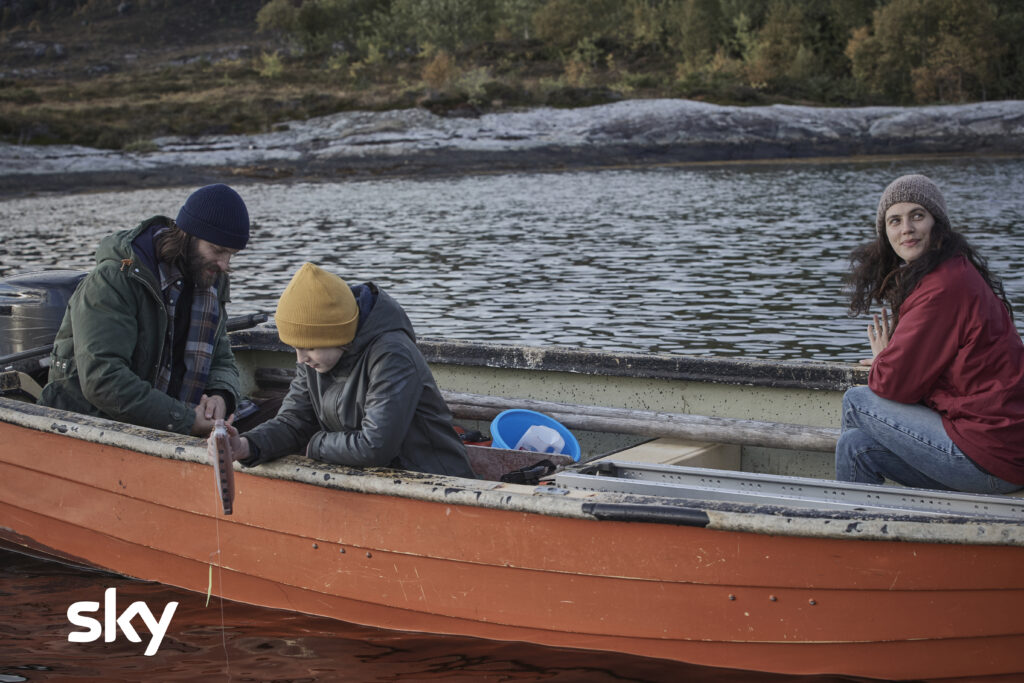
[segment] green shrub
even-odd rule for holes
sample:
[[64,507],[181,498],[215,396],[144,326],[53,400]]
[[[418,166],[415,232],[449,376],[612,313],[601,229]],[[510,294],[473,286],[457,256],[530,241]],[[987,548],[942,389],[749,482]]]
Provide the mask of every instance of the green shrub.
[[282,76],[284,72],[284,66],[280,56],[276,51],[272,53],[262,52],[258,61],[257,72],[261,77],[271,79],[276,79]]

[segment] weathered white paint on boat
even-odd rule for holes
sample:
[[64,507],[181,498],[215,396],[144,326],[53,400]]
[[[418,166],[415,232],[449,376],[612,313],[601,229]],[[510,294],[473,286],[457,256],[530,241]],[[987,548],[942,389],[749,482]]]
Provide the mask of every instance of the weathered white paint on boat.
[[[235,470],[258,476],[353,492],[578,519],[597,520],[587,507],[596,503],[637,507],[658,506],[667,510],[690,511],[707,517],[700,525],[710,529],[800,537],[1024,546],[1024,526],[1008,520],[868,512],[844,512],[826,513],[773,506],[748,506],[703,501],[695,508],[693,501],[661,499],[657,497],[575,490],[553,493],[544,486],[539,487],[406,472],[400,478],[389,472],[367,471],[321,463],[313,463],[300,456],[290,456],[252,470],[235,465]],[[0,422],[171,460],[210,465],[204,440],[60,411],[8,399],[0,398]]]

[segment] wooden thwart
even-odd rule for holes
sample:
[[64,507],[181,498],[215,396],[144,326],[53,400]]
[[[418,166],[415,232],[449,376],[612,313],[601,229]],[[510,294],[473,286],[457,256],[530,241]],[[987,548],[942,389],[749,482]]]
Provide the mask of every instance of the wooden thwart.
[[454,415],[459,418],[489,420],[505,409],[525,409],[543,413],[559,421],[568,428],[599,432],[611,432],[653,437],[671,437],[701,441],[778,448],[827,452],[834,451],[840,430],[833,428],[676,413],[669,413],[583,405],[442,391],[443,395]]
[[[607,433],[618,433],[652,437],[670,437],[695,441],[825,452],[834,452],[840,430],[836,428],[740,419],[595,406],[447,391],[441,392],[454,416],[463,419],[491,420],[500,412],[507,409],[525,409],[543,413],[557,420],[568,428]],[[282,369],[261,369],[256,372],[257,383],[263,387],[286,388],[293,375],[293,371]]]

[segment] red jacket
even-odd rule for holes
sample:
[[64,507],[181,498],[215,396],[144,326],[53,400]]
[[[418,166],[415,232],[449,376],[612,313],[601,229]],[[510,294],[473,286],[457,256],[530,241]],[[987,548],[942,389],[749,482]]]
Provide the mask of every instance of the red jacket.
[[922,403],[940,413],[947,434],[968,457],[994,476],[1024,486],[1024,345],[1005,307],[964,255],[950,258],[924,277],[903,303],[898,324],[887,347],[873,360],[868,386],[879,396],[903,403]]

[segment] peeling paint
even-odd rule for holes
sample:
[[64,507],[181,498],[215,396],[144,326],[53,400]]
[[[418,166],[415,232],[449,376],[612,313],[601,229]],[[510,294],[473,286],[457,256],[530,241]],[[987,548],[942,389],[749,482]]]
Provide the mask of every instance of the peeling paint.
[[[816,362],[781,362],[769,360],[631,353],[609,353],[573,347],[535,347],[522,345],[490,344],[429,338],[420,338],[417,343],[429,363],[467,367],[483,367],[538,370],[579,374],[659,378],[706,383],[723,383],[747,386],[792,387],[835,391],[866,383],[867,369],[855,364]],[[273,327],[259,326],[233,333],[231,337],[233,349],[240,350],[290,352],[280,341]]]

